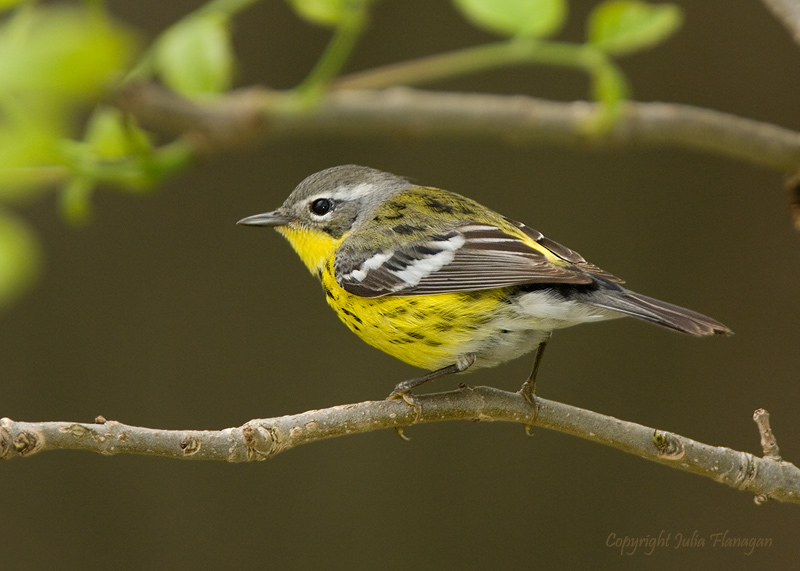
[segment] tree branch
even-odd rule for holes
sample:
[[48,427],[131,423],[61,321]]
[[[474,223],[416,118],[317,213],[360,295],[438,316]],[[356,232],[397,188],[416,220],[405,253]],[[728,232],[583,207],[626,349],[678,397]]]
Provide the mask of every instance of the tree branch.
[[[127,453],[189,459],[235,462],[265,460],[299,445],[329,438],[409,425],[414,421],[415,411],[401,400],[364,402],[274,418],[252,420],[242,426],[217,431],[161,430],[130,426],[99,417],[94,424],[62,422],[16,422],[6,418],[0,419],[0,459],[26,457],[45,450],[68,449],[86,450],[106,455]],[[621,420],[583,409],[543,399],[537,399],[539,406],[536,415],[525,399],[518,394],[487,387],[463,387],[457,391],[418,396],[423,408],[420,423],[450,420],[507,421],[556,430],[615,448],[661,464],[710,478],[739,490],[755,493],[758,504],[769,499],[800,504],[800,469],[768,452],[764,458],[726,448],[707,445],[672,433]],[[756,415],[762,434],[768,429],[768,418],[761,411]],[[775,441],[770,430],[770,443]]]
[[800,171],[800,133],[778,126],[707,109],[678,104],[629,102],[625,104],[618,121],[605,133],[592,132],[590,126],[602,110],[598,104],[586,102],[555,102],[524,96],[431,92],[401,87],[382,90],[336,90],[325,95],[313,110],[302,109],[286,104],[286,94],[259,87],[238,90],[213,103],[199,103],[186,100],[154,84],[137,84],[129,86],[115,97],[115,105],[139,119],[144,126],[158,132],[188,136],[199,152],[210,153],[245,144],[256,138],[276,139],[312,135],[343,136],[490,137],[517,143],[544,142],[600,148],[627,147],[646,145],[686,148],[736,158],[784,172]]
[[800,2],[797,0],[761,0],[764,4],[773,14],[790,32],[794,41],[800,45]]

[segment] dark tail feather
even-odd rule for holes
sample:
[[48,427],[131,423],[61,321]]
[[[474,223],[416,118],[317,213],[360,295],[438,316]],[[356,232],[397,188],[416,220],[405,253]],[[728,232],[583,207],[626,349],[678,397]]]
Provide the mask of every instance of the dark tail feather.
[[720,335],[728,335],[733,332],[725,325],[711,318],[696,312],[624,289],[624,292],[602,295],[586,301],[592,305],[626,314],[678,331],[695,336]]

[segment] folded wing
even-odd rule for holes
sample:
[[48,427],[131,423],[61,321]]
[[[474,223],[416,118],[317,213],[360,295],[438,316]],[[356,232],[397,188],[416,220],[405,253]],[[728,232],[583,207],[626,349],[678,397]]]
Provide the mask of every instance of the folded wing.
[[347,247],[346,240],[335,257],[334,270],[338,282],[347,292],[364,297],[376,297],[389,295],[408,296],[479,290],[533,283],[590,284],[597,275],[616,282],[623,281],[587,262],[577,253],[545,237],[539,232],[520,223],[508,220],[522,235],[512,234],[493,225],[470,222],[463,223],[448,231],[402,242],[390,250],[361,251]]

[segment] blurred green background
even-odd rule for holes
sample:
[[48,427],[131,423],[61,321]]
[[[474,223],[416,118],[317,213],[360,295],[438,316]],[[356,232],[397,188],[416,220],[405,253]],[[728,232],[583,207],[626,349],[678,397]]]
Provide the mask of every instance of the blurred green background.
[[[632,289],[709,314],[735,329],[734,337],[696,340],[628,319],[556,332],[536,384],[540,395],[715,444],[760,454],[752,411],[767,407],[785,459],[800,463],[797,404],[800,399],[800,237],[791,227],[781,174],[726,159],[661,148],[613,151],[399,137],[379,140],[325,138],[264,143],[204,162],[148,197],[99,192],[93,221],[82,231],[65,225],[53,198],[21,210],[41,236],[47,259],[41,285],[0,317],[3,394],[1,415],[18,420],[90,421],[98,414],[130,424],[163,428],[220,429],[254,419],[382,397],[418,371],[363,344],[327,308],[320,287],[277,233],[235,226],[237,219],[276,207],[305,175],[339,163],[365,164],[468,195],[545,233],[628,282]],[[757,508],[750,495],[562,434],[539,429],[528,439],[520,426],[484,423],[446,423],[408,428],[409,444],[387,431],[308,445],[267,462],[245,465],[185,462],[141,457],[101,457],[84,453],[50,453],[2,465],[5,492],[0,500],[1,569],[87,569],[337,568],[376,569],[749,568],[767,558],[771,569],[794,569],[798,554],[798,507],[771,503]],[[621,61],[638,99],[688,103],[800,128],[800,50],[759,2],[684,1],[684,29],[664,45]],[[260,3],[234,21],[240,85],[261,84],[287,89],[303,79],[330,35],[299,20],[282,1]],[[371,26],[347,69],[356,70],[491,40],[461,19],[448,2],[384,1],[375,6]],[[586,77],[558,69],[516,68],[435,84],[438,89],[528,94],[566,100],[586,97]],[[772,538],[773,546],[748,556],[739,548],[689,547],[622,556],[607,538],[656,536],[664,533]],[[119,18],[154,36],[199,2],[109,2]],[[459,379],[515,390],[529,370],[529,358]],[[576,0],[565,38],[580,40],[582,16],[594,3]],[[440,379],[431,389],[453,389],[456,379]]]

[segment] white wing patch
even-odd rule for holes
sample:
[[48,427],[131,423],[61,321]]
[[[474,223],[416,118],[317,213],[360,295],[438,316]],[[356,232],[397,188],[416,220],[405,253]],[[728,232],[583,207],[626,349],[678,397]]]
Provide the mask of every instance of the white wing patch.
[[363,262],[361,266],[342,276],[343,279],[354,279],[361,282],[366,278],[369,271],[380,267],[392,256],[392,252],[386,253],[381,252],[374,255]]
[[411,287],[416,286],[426,277],[438,271],[455,259],[455,251],[464,245],[465,239],[462,235],[457,234],[444,241],[438,241],[434,243],[438,248],[442,248],[440,252],[417,259],[413,261],[403,269],[393,271],[394,274],[403,281],[407,285],[394,289],[397,291],[406,287]]
[[460,234],[455,234],[441,240],[433,240],[425,244],[417,253],[424,252],[420,257],[413,258],[406,260],[399,256],[396,251],[379,252],[366,259],[358,267],[340,275],[340,282],[347,282],[351,280],[362,282],[369,276],[371,271],[378,270],[391,274],[398,283],[390,291],[398,291],[405,288],[416,286],[426,277],[438,271],[453,261],[456,251],[464,245],[466,239]]

